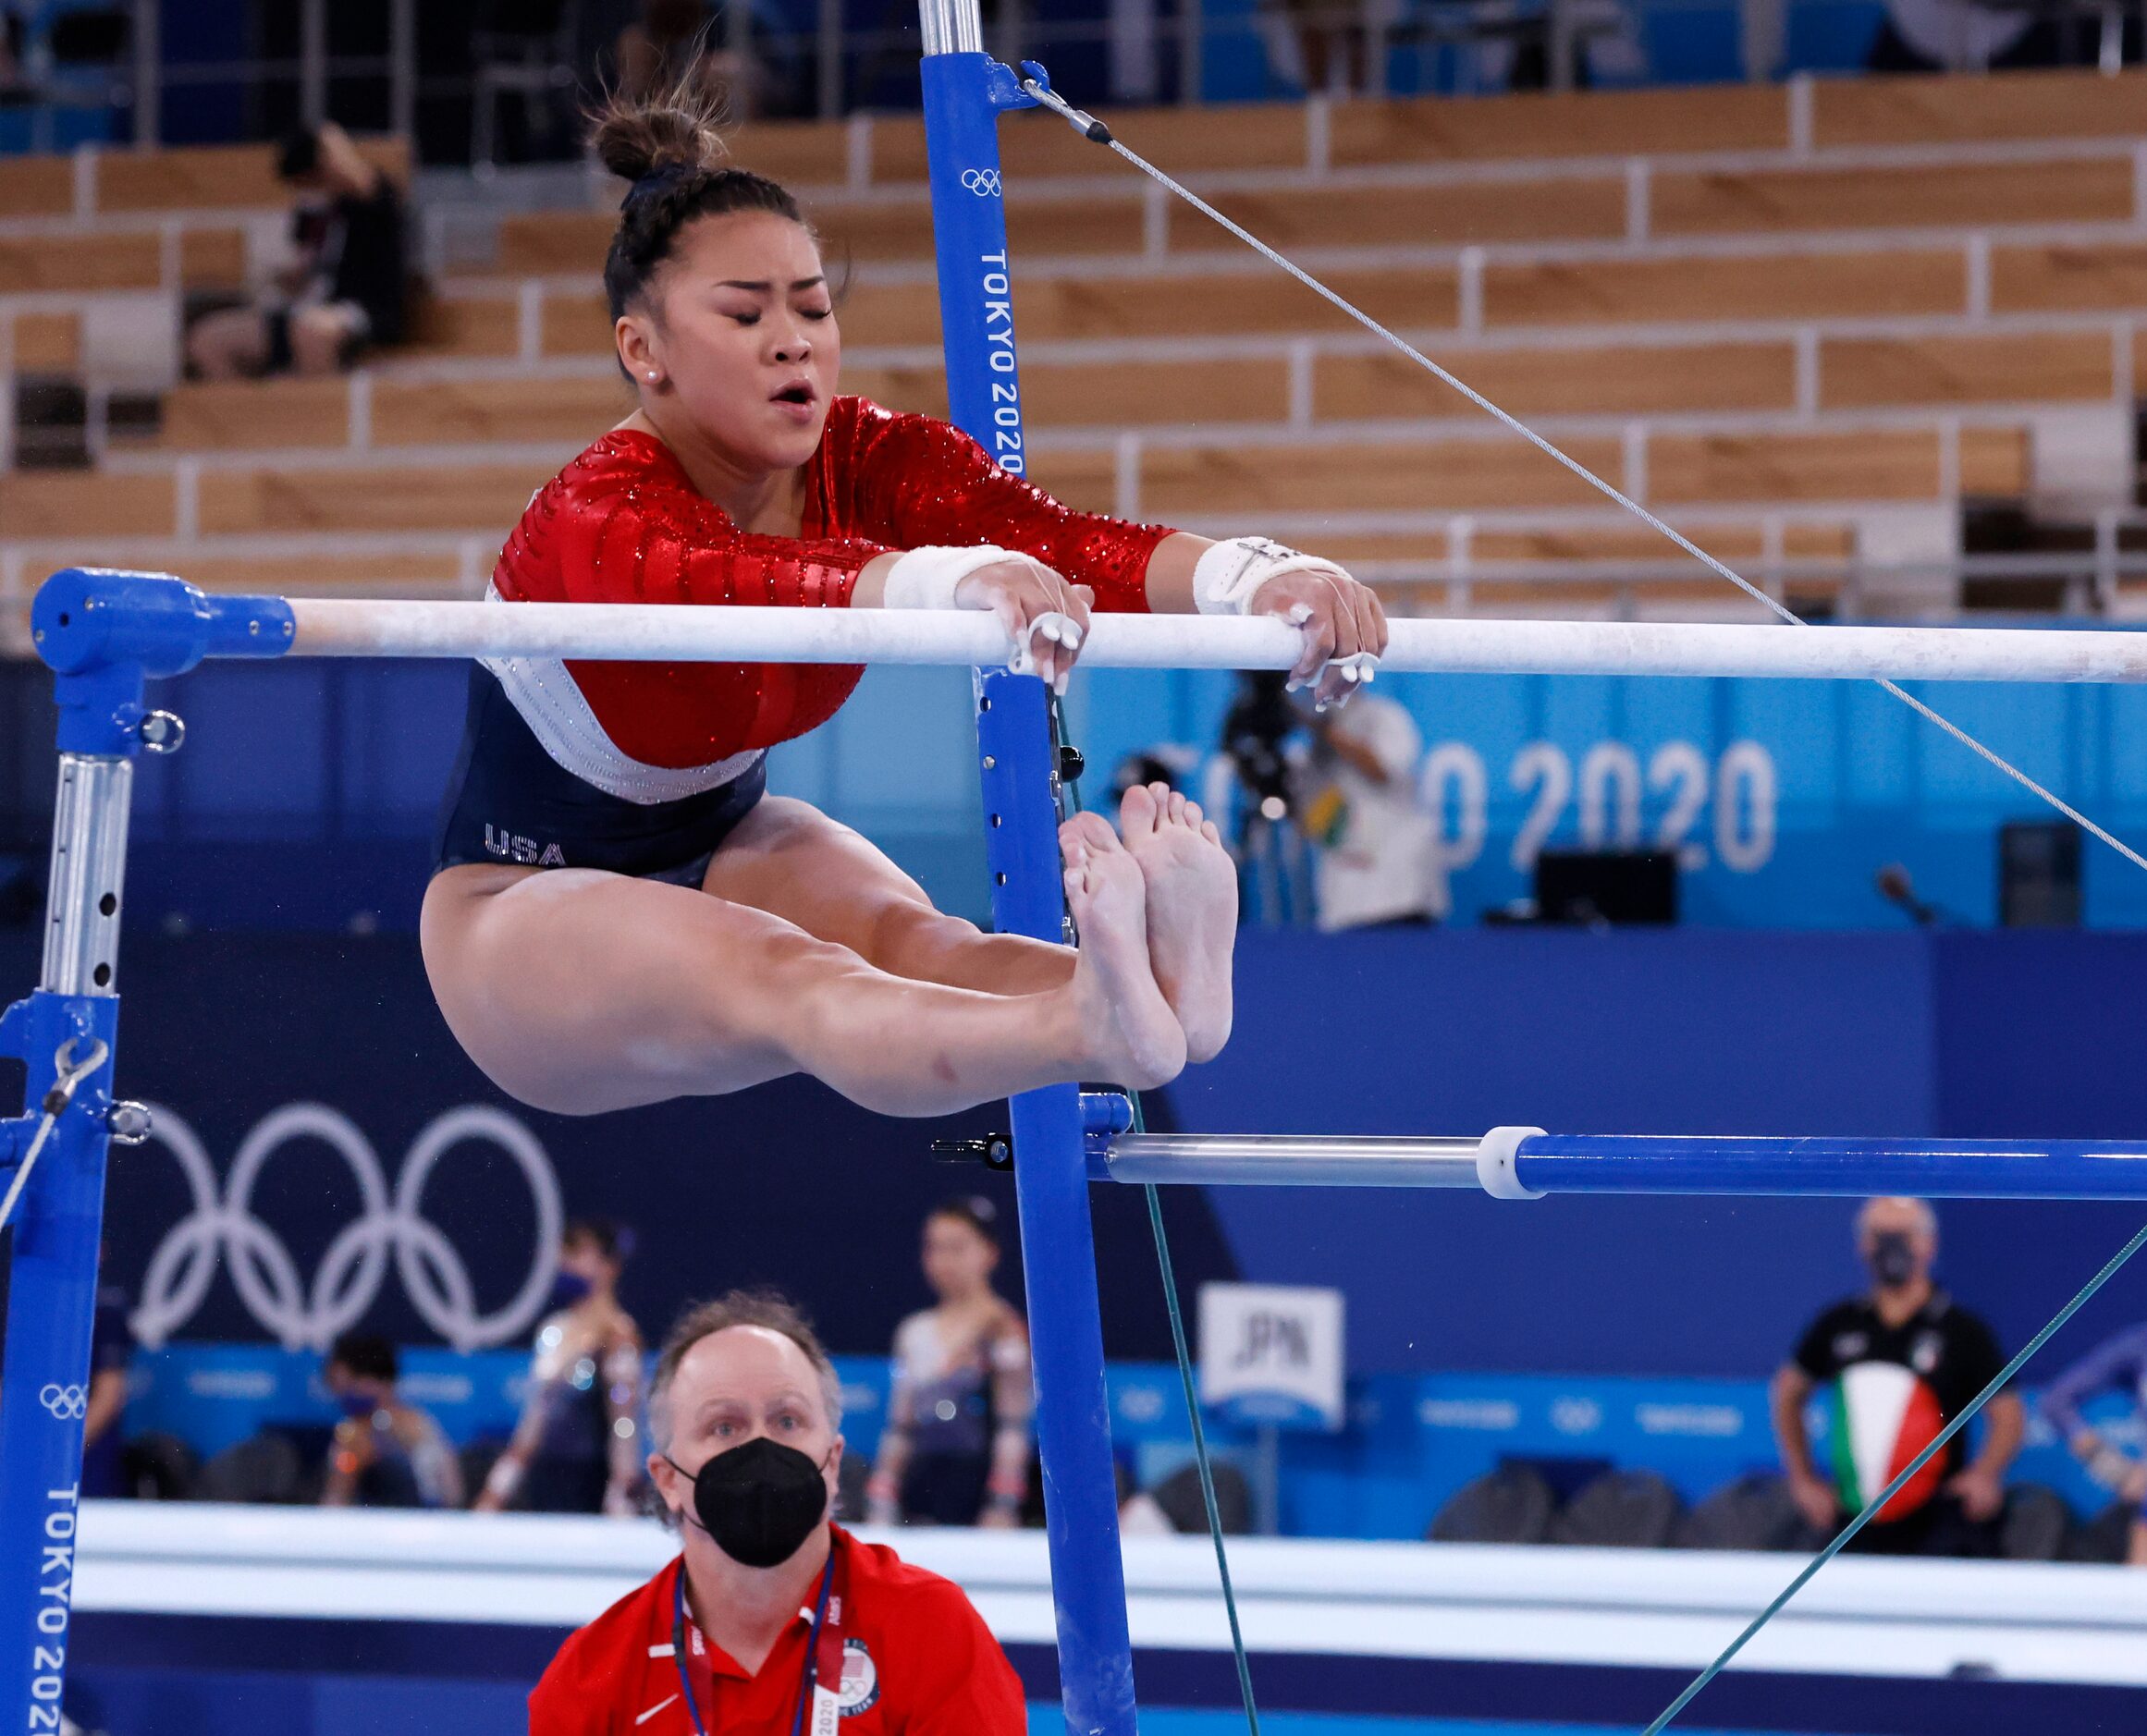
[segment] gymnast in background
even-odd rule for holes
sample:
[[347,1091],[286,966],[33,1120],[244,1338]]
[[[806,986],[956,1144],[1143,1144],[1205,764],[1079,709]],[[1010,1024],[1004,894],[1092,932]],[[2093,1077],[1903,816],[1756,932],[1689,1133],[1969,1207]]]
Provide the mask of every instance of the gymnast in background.
[[991,1284],[1001,1255],[995,1205],[981,1196],[951,1199],[935,1209],[924,1226],[922,1265],[938,1303],[904,1318],[896,1332],[887,1421],[866,1494],[871,1522],[1000,1527],[1019,1525],[1029,1477],[1033,1399],[1029,1340],[1024,1320]]
[[510,1442],[495,1461],[472,1507],[475,1510],[599,1513],[622,1518],[637,1516],[643,1479],[644,1339],[618,1298],[618,1285],[632,1250],[632,1233],[602,1218],[570,1221],[563,1233],[550,1313],[539,1326],[522,1412]]
[[[1118,818],[1077,815],[1060,833],[1078,947],[990,933],[935,910],[922,889],[865,839],[800,801],[765,795],[765,751],[825,723],[861,679],[858,667],[629,664],[502,657],[472,670],[469,715],[420,929],[429,976],[447,1024],[498,1086],[540,1109],[589,1114],[806,1073],[880,1113],[931,1116],[1050,1083],[1090,1079],[1150,1088],[1220,1050],[1230,1031],[1235,874],[1212,823],[1169,789],[1129,790]],[[690,99],[613,106],[595,133],[602,160],[630,184],[605,269],[617,356],[639,406],[538,493],[503,551],[492,585],[498,600],[986,610],[1002,625],[1017,660],[1063,689],[1092,609],[1276,615],[1299,628],[1297,679],[1332,703],[1369,673],[1387,631],[1375,597],[1334,564],[1250,537],[1220,542],[1067,509],[944,422],[837,395],[840,335],[816,239],[789,191],[725,161],[722,141]]]
[[[2131,1566],[2147,1566],[2147,1464],[2137,1452],[2141,1419],[2147,1416],[2147,1323],[2119,1331],[2062,1372],[2040,1395],[2041,1413],[2093,1477],[2134,1510],[2126,1559]],[[2122,1433],[2131,1450],[2113,1438],[2111,1427],[2098,1428],[2084,1414],[2088,1401],[2106,1393],[2122,1394],[2132,1412],[2123,1420]]]

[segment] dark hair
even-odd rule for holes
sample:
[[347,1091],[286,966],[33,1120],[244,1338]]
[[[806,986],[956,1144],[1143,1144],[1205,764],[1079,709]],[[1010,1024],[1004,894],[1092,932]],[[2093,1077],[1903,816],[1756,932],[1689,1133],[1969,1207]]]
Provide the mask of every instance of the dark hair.
[[276,172],[281,180],[290,182],[313,176],[319,171],[321,141],[318,129],[304,127],[287,135],[279,143]]
[[561,1235],[562,1246],[579,1241],[592,1244],[607,1262],[622,1265],[632,1257],[635,1247],[635,1237],[631,1229],[606,1216],[585,1216],[568,1219]]
[[339,1366],[353,1376],[393,1383],[399,1378],[399,1357],[395,1347],[383,1336],[356,1332],[345,1332],[335,1340],[327,1359],[328,1367]]
[[841,1384],[830,1359],[804,1311],[773,1290],[734,1290],[718,1300],[694,1305],[678,1318],[663,1345],[649,1387],[651,1430],[659,1450],[668,1450],[673,1424],[668,1400],[682,1358],[700,1341],[734,1326],[755,1326],[788,1338],[804,1355],[819,1377],[830,1428],[839,1428],[841,1412]]
[[703,0],[644,0],[642,23],[651,36],[664,41],[689,42],[707,37],[714,22]]
[[613,95],[593,116],[592,146],[607,168],[631,183],[606,261],[603,278],[613,321],[644,297],[655,275],[672,255],[681,230],[699,217],[745,211],[766,211],[810,228],[794,197],[779,183],[728,163],[719,106],[701,85],[684,80],[642,102]]
[[995,1249],[1000,1248],[1000,1238],[997,1227],[998,1208],[992,1201],[980,1195],[959,1195],[943,1200],[929,1214],[926,1221],[936,1218],[949,1218],[963,1223]]

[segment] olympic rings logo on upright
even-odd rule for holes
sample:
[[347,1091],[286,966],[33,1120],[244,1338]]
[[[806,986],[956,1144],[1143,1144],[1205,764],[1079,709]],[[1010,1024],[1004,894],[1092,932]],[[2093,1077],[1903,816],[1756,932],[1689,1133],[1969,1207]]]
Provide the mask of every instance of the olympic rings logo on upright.
[[996,198],[1002,194],[1000,171],[995,168],[990,169],[970,168],[963,172],[961,183],[965,189],[981,198]]
[[[370,1310],[385,1281],[389,1251],[409,1300],[427,1324],[458,1351],[496,1345],[521,1337],[542,1311],[555,1276],[563,1214],[558,1180],[544,1146],[521,1121],[497,1106],[468,1105],[441,1113],[421,1131],[405,1155],[391,1197],[379,1156],[350,1119],[325,1104],[293,1103],[266,1115],[242,1141],[219,1199],[215,1169],[201,1141],[182,1117],[153,1105],[152,1139],[161,1142],[177,1160],[189,1184],[192,1210],[166,1235],[151,1258],[132,1325],[143,1341],[159,1345],[196,1313],[208,1295],[224,1250],[236,1290],[254,1319],[287,1348],[325,1349]],[[451,1148],[467,1142],[485,1142],[505,1152],[521,1171],[535,1207],[534,1241],[525,1278],[509,1301],[492,1313],[480,1313],[466,1264],[448,1235],[420,1210],[423,1191],[436,1166]],[[333,1148],[358,1183],[362,1214],[336,1233],[306,1287],[288,1247],[251,1208],[260,1173],[270,1156],[292,1140],[316,1140]]]
[[39,1396],[40,1403],[52,1416],[60,1421],[81,1420],[86,1416],[87,1394],[83,1387],[72,1385],[63,1387],[57,1384],[48,1384],[42,1388]]

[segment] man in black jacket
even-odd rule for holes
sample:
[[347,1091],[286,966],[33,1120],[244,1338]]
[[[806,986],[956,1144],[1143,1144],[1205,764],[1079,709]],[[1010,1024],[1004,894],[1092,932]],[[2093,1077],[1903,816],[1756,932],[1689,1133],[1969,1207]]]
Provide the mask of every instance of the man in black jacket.
[[[1922,1199],[1880,1198],[1867,1202],[1857,1217],[1858,1247],[1873,1280],[1869,1292],[1828,1307],[1811,1323],[1773,1383],[1773,1414],[1785,1473],[1800,1512],[1830,1536],[1878,1495],[2002,1370],[2005,1359],[1990,1327],[1933,1283],[1931,1273],[1937,1249],[1936,1216]],[[1981,1439],[1971,1458],[1965,1431],[1931,1460],[1872,1520],[1849,1547],[1877,1554],[1994,1555],[2006,1470],[2020,1448],[2026,1421],[2020,1398],[2009,1391],[1996,1395],[1982,1412]],[[1816,1392],[1827,1408],[1823,1463],[1814,1461],[1805,1407]]]

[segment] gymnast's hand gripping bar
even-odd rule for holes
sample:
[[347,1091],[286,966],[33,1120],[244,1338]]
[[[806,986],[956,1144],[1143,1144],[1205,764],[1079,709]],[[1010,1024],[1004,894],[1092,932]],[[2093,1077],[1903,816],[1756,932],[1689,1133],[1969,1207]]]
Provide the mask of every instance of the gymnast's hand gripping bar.
[[[136,663],[150,676],[176,674],[209,656],[563,657],[607,660],[1006,666],[1012,649],[992,616],[981,612],[315,599],[205,594],[174,576],[68,568],[42,586],[31,617],[37,654],[64,673]],[[1383,670],[1414,672],[2092,682],[2147,682],[2147,633],[2129,630],[1410,619],[1395,620]],[[1097,615],[1080,655],[1089,667],[1286,669],[1299,654],[1298,630],[1273,617]]]
[[1498,1128],[1480,1139],[1228,1135],[1111,1131],[1106,1098],[1088,1096],[1090,1179],[1136,1183],[1480,1189],[1503,1199],[1529,1199],[1548,1193],[1859,1196],[1905,1193],[1922,1197],[2075,1200],[2147,1200],[2147,1143],[1612,1135],[1558,1136],[1532,1128]]

